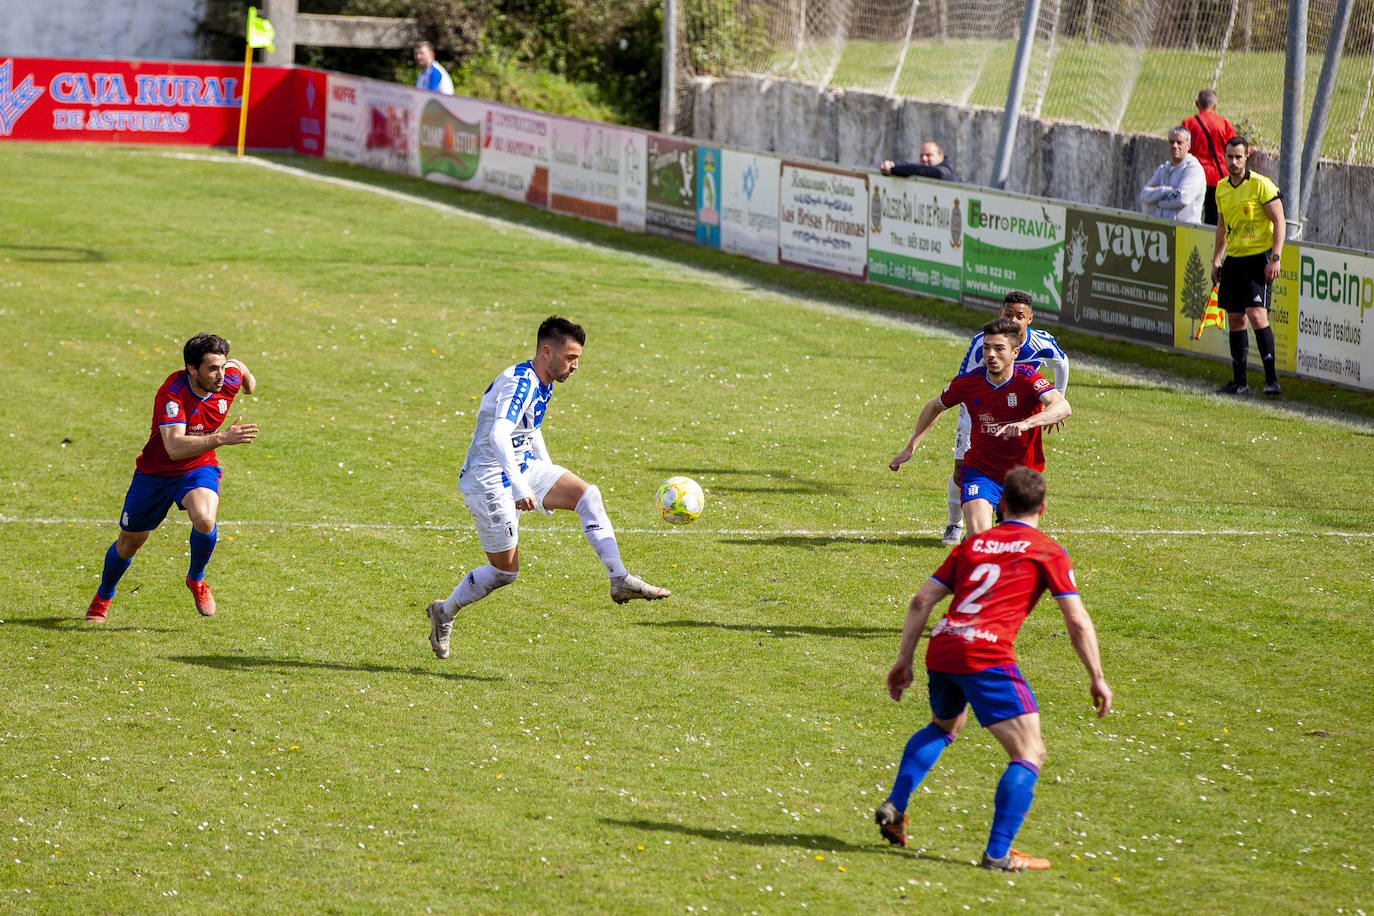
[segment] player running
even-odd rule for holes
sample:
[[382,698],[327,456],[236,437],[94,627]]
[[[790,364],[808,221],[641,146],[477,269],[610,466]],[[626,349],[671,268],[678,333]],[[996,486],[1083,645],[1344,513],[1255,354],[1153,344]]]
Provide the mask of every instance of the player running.
[[971,431],[969,448],[964,455],[961,476],[962,513],[970,536],[982,532],[993,526],[995,509],[1000,504],[1002,481],[1008,471],[1020,464],[1042,472],[1044,460],[1040,428],[1065,421],[1072,414],[1068,400],[1029,365],[1014,363],[1020,328],[1014,319],[996,318],[982,328],[983,366],[955,377],[942,392],[922,407],[909,444],[888,465],[895,472],[911,458],[914,450],[941,412],[957,405],[967,405],[976,422]]
[[517,580],[519,512],[538,510],[549,516],[558,508],[577,512],[586,538],[609,574],[611,599],[619,604],[634,599],[660,599],[670,596],[669,589],[653,586],[628,573],[622,562],[611,522],[605,511],[599,489],[551,461],[540,429],[555,382],[564,382],[576,371],[585,341],[585,330],[567,319],[551,315],[538,328],[535,358],[504,370],[486,390],[479,407],[474,435],[461,469],[459,487],[476,524],[479,540],[489,562],[468,572],[447,598],[431,602],[426,609],[430,622],[430,644],[437,658],[448,658],[453,620],[460,609]]
[[950,608],[931,630],[925,657],[932,722],[908,739],[890,796],[876,809],[875,820],[883,837],[894,845],[907,845],[908,799],[966,722],[968,706],[1008,753],[1010,761],[997,786],[989,840],[979,865],[984,868],[1005,871],[1049,869],[1050,861],[1019,852],[1010,846],[1033,800],[1034,788],[1046,756],[1036,699],[1017,666],[1013,644],[1021,625],[1047,588],[1058,602],[1073,646],[1089,676],[1089,690],[1100,719],[1111,709],[1112,695],[1102,671],[1095,628],[1079,596],[1069,557],[1053,539],[1038,530],[1046,493],[1043,476],[1027,467],[1016,467],[1006,475],[1003,496],[1007,521],[958,545],[911,599],[896,660],[887,676],[888,694],[897,701],[912,684],[914,651],[934,606],[952,593]]
[[[1069,368],[1067,356],[1051,334],[1030,326],[1033,319],[1032,296],[1027,292],[1014,290],[1006,294],[1000,316],[1015,321],[1021,331],[1014,362],[1029,365],[1039,373],[1047,363],[1053,371],[1055,388],[1062,394],[1066,393]],[[963,531],[961,478],[964,454],[969,449],[971,424],[967,408],[961,405],[954,448],[954,472],[947,481],[948,509],[947,524],[943,532],[942,543],[949,546],[959,543]],[[959,374],[972,372],[983,366],[983,335],[981,331],[973,337],[959,370]]]
[[150,436],[139,457],[119,521],[120,533],[106,552],[100,584],[85,614],[88,621],[104,623],[118,583],[140,548],[165,517],[173,503],[186,512],[193,526],[189,537],[191,558],[186,580],[199,613],[208,617],[216,612],[216,602],[204,580],[206,567],[216,545],[220,479],[222,475],[215,449],[220,446],[251,443],[257,436],[257,425],[238,421],[221,430],[235,396],[241,391],[252,394],[257,386],[254,376],[241,361],[228,359],[229,343],[218,335],[197,333],[183,347],[184,368],[168,376],[156,394]]

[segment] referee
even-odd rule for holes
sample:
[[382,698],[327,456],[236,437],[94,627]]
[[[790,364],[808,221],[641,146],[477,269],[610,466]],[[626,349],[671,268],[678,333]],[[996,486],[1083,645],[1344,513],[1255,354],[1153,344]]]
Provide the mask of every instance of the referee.
[[1267,177],[1249,171],[1250,144],[1242,137],[1233,137],[1224,147],[1228,177],[1217,185],[1216,198],[1218,214],[1212,272],[1213,283],[1218,286],[1218,302],[1227,313],[1233,380],[1219,389],[1218,393],[1242,395],[1250,393],[1246,375],[1248,352],[1247,323],[1252,326],[1265,373],[1264,394],[1275,397],[1282,393],[1276,375],[1274,334],[1268,319],[1272,282],[1280,272],[1280,259],[1285,237],[1285,220],[1280,191]]

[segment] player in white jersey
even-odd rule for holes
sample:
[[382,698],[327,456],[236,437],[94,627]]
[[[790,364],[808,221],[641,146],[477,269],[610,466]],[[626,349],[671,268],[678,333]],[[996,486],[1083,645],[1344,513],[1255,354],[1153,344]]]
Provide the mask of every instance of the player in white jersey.
[[585,330],[568,320],[552,315],[539,326],[534,359],[505,369],[490,385],[481,399],[474,435],[461,470],[459,487],[476,524],[479,540],[489,562],[466,573],[447,599],[434,600],[428,606],[431,648],[440,659],[449,657],[451,629],[458,610],[517,580],[519,512],[538,510],[549,516],[558,508],[577,512],[586,538],[609,573],[611,598],[618,604],[634,599],[661,599],[671,594],[666,588],[655,587],[628,573],[622,562],[613,527],[605,511],[599,489],[551,461],[540,428],[555,382],[565,382],[577,368],[585,341]]
[[[1052,335],[1029,326],[1033,319],[1032,297],[1029,293],[1015,290],[1006,294],[1000,315],[1017,323],[1022,332],[1015,362],[1027,364],[1042,373],[1047,364],[1054,373],[1054,386],[1061,395],[1066,392],[1069,368],[1067,357]],[[964,454],[970,446],[971,424],[967,409],[961,405],[954,449],[954,472],[947,482],[948,508],[947,524],[942,537],[942,544],[954,545],[960,542],[963,531],[961,477]],[[973,338],[957,374],[964,374],[983,366],[983,335],[980,331]]]

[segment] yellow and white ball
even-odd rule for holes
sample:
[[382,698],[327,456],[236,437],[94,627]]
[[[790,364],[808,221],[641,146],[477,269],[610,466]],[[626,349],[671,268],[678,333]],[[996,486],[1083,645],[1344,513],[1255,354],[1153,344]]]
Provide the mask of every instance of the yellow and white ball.
[[657,490],[656,502],[664,520],[677,525],[690,523],[700,515],[704,507],[704,493],[699,484],[693,479],[683,476],[674,476],[665,481]]

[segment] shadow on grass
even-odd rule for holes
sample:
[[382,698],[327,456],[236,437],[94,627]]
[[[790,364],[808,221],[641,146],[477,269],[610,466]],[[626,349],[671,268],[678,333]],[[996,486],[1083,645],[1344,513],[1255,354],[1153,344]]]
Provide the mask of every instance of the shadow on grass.
[[38,246],[0,245],[0,251],[11,251],[23,253],[14,257],[13,261],[28,262],[74,263],[83,262],[104,262],[108,260],[104,253],[95,249],[67,246]]
[[27,618],[3,617],[4,626],[15,625],[75,634],[106,632],[129,632],[168,633],[181,632],[175,628],[143,626],[133,623],[123,625],[108,623],[88,623],[82,615],[75,617],[35,617]]
[[678,629],[715,629],[784,638],[795,638],[813,636],[832,638],[866,639],[873,638],[889,638],[900,635],[900,627],[822,626],[798,625],[766,625],[732,624],[709,621],[683,620],[664,621],[640,621],[636,626]]
[[846,493],[845,489],[832,483],[778,474],[774,471],[745,469],[737,467],[683,467],[676,465],[657,469],[659,473],[671,476],[689,476],[699,480],[705,477],[728,478],[753,477],[763,479],[761,483],[752,485],[715,480],[705,489],[718,493],[762,493],[840,495]]
[[837,544],[850,544],[922,547],[941,546],[941,538],[936,535],[922,535],[866,536],[817,534],[815,535],[781,535],[769,537],[729,538],[722,538],[720,543],[750,546],[766,545],[815,549]]
[[758,832],[694,827],[681,824],[651,821],[642,819],[626,820],[604,817],[599,820],[607,826],[625,828],[649,832],[664,832],[695,837],[718,842],[732,842],[755,846],[773,846],[831,852],[859,853],[902,856],[968,868],[968,863],[949,859],[927,853],[902,852],[876,839],[873,843],[856,844],[827,835],[814,833]]
[[342,671],[346,672],[403,674],[417,676],[431,676],[455,680],[497,682],[500,678],[437,670],[420,666],[402,667],[373,664],[350,664],[257,656],[207,655],[183,656],[166,656],[169,661],[229,671],[251,671],[265,669],[292,670]]

